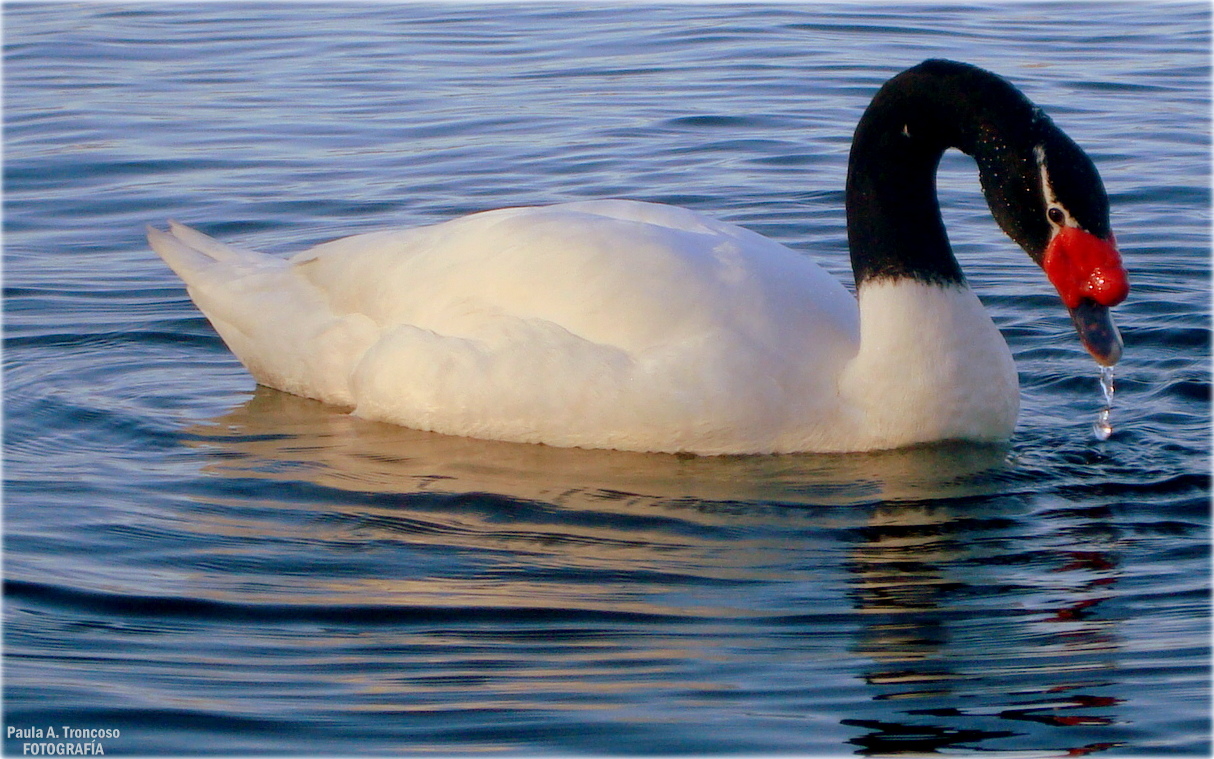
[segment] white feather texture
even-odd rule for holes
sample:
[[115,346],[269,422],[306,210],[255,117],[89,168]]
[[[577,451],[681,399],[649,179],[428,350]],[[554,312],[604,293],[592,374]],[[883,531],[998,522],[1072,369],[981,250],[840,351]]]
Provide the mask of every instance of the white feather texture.
[[680,208],[629,201],[594,201],[545,207],[490,211],[419,229],[358,235],[315,247],[288,260],[232,249],[181,225],[148,233],[152,246],[185,281],[195,302],[259,383],[349,408],[362,417],[455,435],[555,445],[704,454],[866,450],[955,437],[995,440],[1010,436],[1017,401],[1016,376],[1006,344],[970,291],[902,282],[863,289],[858,303],[839,282],[803,256],[757,234]]
[[863,411],[857,427],[863,430],[863,447],[871,449],[895,448],[914,443],[949,439],[991,441],[1008,439],[1013,432],[1019,408],[1018,375],[1010,350],[976,295],[966,286],[940,286],[907,279],[872,280],[859,290],[861,332],[858,355],[846,367],[839,382],[844,405]]

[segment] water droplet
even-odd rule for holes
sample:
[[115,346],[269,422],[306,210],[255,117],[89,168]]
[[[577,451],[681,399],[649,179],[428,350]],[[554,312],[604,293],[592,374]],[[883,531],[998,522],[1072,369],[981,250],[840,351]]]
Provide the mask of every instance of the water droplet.
[[1098,414],[1097,421],[1093,423],[1093,433],[1096,439],[1102,441],[1109,439],[1113,433],[1113,428],[1109,420],[1110,409],[1104,408]]
[[1110,419],[1114,394],[1114,371],[1112,366],[1101,366],[1100,371],[1100,384],[1104,399],[1104,406],[1098,414],[1097,419],[1093,424],[1093,433],[1097,440],[1103,441],[1109,439],[1114,431]]

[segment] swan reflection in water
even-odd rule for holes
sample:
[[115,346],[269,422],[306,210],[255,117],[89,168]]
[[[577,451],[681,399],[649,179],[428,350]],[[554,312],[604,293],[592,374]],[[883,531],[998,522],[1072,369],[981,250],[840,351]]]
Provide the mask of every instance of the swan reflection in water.
[[1098,618],[1096,606],[1111,597],[1119,574],[1115,549],[1101,533],[1071,546],[1062,541],[1083,531],[1092,513],[1077,519],[1060,509],[1054,517],[1070,523],[1034,546],[1008,548],[1023,538],[1012,533],[1020,526],[991,514],[975,519],[968,515],[969,498],[945,503],[904,503],[878,506],[846,559],[855,611],[866,619],[854,650],[872,660],[861,675],[877,692],[873,700],[897,702],[900,718],[846,719],[845,724],[868,729],[870,733],[850,740],[866,755],[919,754],[962,749],[990,739],[1014,739],[1025,732],[1016,721],[1082,729],[1077,743],[1059,735],[1061,746],[1050,747],[1067,755],[1083,755],[1119,746],[1119,741],[1101,740],[1093,729],[1115,724],[1110,709],[1124,700],[1107,694],[1114,681],[1118,648],[1114,622]]
[[[360,633],[399,650],[407,641],[425,648],[429,657],[402,656],[398,670],[425,669],[426,678],[371,668],[347,707],[363,714],[431,711],[471,704],[497,710],[616,709],[621,720],[702,721],[734,700],[734,712],[814,731],[828,723],[861,754],[921,753],[1032,742],[1032,748],[1083,754],[1119,745],[1107,732],[1115,723],[1117,631],[1097,610],[1119,576],[1116,537],[1099,530],[1100,515],[1049,500],[1010,460],[1007,448],[958,444],[867,454],[705,457],[568,449],[450,437],[357,419],[316,402],[260,387],[244,406],[187,432],[189,443],[207,451],[205,473],[229,480],[228,501],[199,507],[192,530],[224,536],[286,562],[301,552],[314,569],[254,577],[212,576],[200,593],[222,600],[364,607],[387,619],[404,609],[459,628],[442,637],[382,627]],[[442,668],[480,671],[476,684],[455,693]],[[587,642],[567,630],[589,619],[608,631]],[[535,648],[533,625],[558,629],[544,647]],[[459,612],[499,629],[494,634],[461,625]],[[531,632],[513,637],[509,630],[522,619]],[[1037,725],[1053,727],[1047,747]]]

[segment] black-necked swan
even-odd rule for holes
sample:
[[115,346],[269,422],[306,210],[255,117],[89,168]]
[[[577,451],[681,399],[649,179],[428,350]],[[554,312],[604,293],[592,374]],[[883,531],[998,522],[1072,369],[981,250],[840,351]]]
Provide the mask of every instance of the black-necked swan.
[[1013,432],[1019,405],[1018,378],[1009,348],[965,280],[949,245],[935,193],[935,173],[943,151],[953,146],[974,157],[988,205],[1002,229],[1043,268],[1069,310],[1082,342],[1100,365],[1115,364],[1123,344],[1107,310],[1127,297],[1128,281],[1110,228],[1108,199],[1097,170],[1086,154],[1008,81],[972,65],[932,59],[895,76],[878,91],[855,131],[847,177],[847,229],[857,297],[805,256],[743,228],[684,209],[646,202],[608,200],[486,211],[424,228],[361,234],[314,247],[286,260],[230,247],[175,222],[168,233],[148,228],[150,245],[186,283],[192,299],[260,384],[349,408],[363,417],[446,434],[551,445],[699,454],[864,451],[946,440],[1005,441]]

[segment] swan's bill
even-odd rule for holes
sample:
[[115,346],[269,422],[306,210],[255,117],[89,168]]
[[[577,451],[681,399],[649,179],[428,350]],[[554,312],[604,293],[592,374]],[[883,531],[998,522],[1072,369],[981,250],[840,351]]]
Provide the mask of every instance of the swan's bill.
[[1085,298],[1076,307],[1068,309],[1083,345],[1101,366],[1113,366],[1120,360],[1123,348],[1123,340],[1113,320],[1109,308]]

